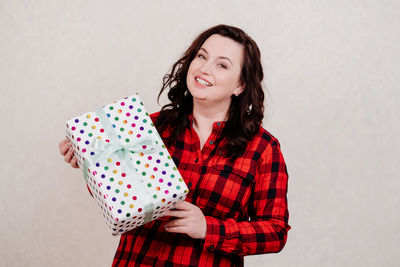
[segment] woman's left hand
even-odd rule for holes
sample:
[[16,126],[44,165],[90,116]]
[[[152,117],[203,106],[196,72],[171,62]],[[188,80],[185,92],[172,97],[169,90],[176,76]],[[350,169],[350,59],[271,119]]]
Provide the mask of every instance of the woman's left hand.
[[165,224],[165,230],[169,232],[180,233],[184,233],[195,239],[205,239],[206,235],[207,227],[206,220],[200,208],[186,201],[182,201],[177,203],[174,210],[167,210],[165,215],[179,218]]

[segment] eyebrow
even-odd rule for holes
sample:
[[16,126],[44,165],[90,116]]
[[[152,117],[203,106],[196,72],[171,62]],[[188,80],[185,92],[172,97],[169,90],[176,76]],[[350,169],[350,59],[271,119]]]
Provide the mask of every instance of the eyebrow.
[[[224,59],[228,60],[231,64],[232,65],[233,65],[232,61],[227,57],[221,56],[217,58]],[[205,48],[202,47],[198,50],[204,50],[205,53],[208,54],[207,50]]]

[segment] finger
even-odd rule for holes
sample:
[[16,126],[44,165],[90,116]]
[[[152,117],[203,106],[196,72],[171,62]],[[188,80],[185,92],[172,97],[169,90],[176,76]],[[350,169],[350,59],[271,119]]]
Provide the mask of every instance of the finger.
[[182,219],[176,219],[174,220],[173,220],[165,224],[165,227],[169,228],[174,227],[180,227],[188,225],[186,224],[186,220]]
[[185,233],[185,235],[188,231],[189,230],[185,227],[166,227],[165,230],[169,232],[178,233]]
[[79,168],[79,165],[77,163],[78,160],[74,155],[71,161],[71,166],[74,168]]
[[192,210],[194,205],[186,201],[181,201],[177,203],[176,202],[175,209],[181,210],[188,211]]
[[69,139],[65,139],[59,143],[59,150],[62,155],[65,155],[68,151],[68,150],[71,145],[68,140]]
[[182,218],[187,217],[187,216],[186,212],[178,210],[167,210],[165,213],[166,217],[167,216]]
[[66,144],[67,142],[68,144],[68,140],[69,139],[65,138],[60,142],[58,143],[60,144],[58,144],[60,148]]
[[70,148],[65,155],[64,160],[65,162],[70,163],[71,163],[71,160],[73,156],[73,150],[74,149]]

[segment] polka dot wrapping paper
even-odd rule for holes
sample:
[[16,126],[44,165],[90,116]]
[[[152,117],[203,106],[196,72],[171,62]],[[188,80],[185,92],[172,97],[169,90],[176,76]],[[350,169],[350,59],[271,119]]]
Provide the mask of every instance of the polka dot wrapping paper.
[[108,225],[114,235],[123,233],[163,216],[166,210],[173,208],[177,202],[184,200],[188,192],[188,189],[176,166],[145,109],[138,95],[133,95],[104,106],[93,112],[87,113],[67,121],[66,135],[72,144],[74,154],[78,160],[78,164],[83,171],[88,186],[94,198],[101,209]]

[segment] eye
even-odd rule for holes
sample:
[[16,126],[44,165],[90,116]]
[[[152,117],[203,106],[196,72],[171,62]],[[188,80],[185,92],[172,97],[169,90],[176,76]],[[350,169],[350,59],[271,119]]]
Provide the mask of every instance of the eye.
[[197,57],[201,59],[205,59],[204,55],[200,54],[199,53]]
[[225,69],[227,69],[227,66],[224,64],[221,63],[217,65],[220,66],[218,67]]

